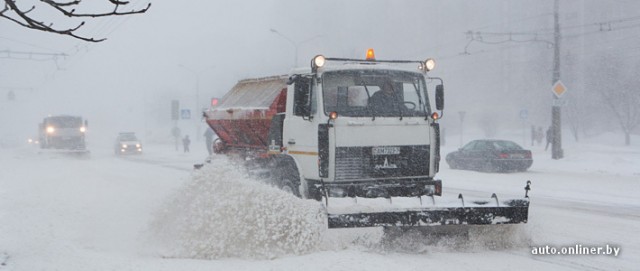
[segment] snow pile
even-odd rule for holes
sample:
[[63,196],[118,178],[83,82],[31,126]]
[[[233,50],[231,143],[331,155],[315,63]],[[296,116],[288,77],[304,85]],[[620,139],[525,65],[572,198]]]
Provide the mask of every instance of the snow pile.
[[225,157],[214,156],[212,162],[193,174],[193,180],[174,195],[152,223],[152,230],[156,235],[154,239],[161,238],[171,249],[163,253],[170,257],[181,257],[203,259],[213,259],[231,257],[269,259],[288,254],[303,254],[317,247],[323,237],[326,227],[326,218],[321,204],[315,201],[300,199],[292,195],[248,177],[244,170],[234,166]]

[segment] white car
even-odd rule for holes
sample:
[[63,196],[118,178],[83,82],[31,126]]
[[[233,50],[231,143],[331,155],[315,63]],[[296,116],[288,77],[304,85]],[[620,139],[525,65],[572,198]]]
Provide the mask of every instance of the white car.
[[141,143],[136,136],[134,132],[120,132],[115,142],[114,147],[114,151],[116,155],[127,154],[142,154],[143,149]]

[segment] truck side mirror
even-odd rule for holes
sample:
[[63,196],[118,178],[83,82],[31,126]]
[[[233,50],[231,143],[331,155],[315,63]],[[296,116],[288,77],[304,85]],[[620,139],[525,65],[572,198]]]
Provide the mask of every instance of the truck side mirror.
[[435,95],[436,109],[439,110],[443,110],[444,106],[444,88],[442,84],[438,84],[440,85],[436,85],[436,91]]

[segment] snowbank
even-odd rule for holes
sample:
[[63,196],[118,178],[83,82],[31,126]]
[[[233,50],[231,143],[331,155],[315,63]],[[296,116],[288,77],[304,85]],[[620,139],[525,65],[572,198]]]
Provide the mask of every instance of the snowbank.
[[159,212],[151,226],[151,230],[156,240],[159,236],[166,248],[162,253],[168,257],[211,259],[231,257],[269,259],[291,254],[304,254],[317,247],[323,237],[326,227],[326,218],[321,204],[315,201],[301,199],[258,181],[248,177],[245,171],[235,166],[223,156],[214,156],[212,162],[192,174],[193,180],[189,182],[172,197]]

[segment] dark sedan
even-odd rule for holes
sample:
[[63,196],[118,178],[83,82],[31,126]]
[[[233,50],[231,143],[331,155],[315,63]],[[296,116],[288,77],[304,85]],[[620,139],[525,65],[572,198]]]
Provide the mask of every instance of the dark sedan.
[[526,171],[533,163],[531,151],[524,149],[514,142],[506,140],[475,140],[470,142],[458,150],[448,154],[445,159],[451,169],[468,169],[493,172],[494,171],[504,172],[511,171]]

